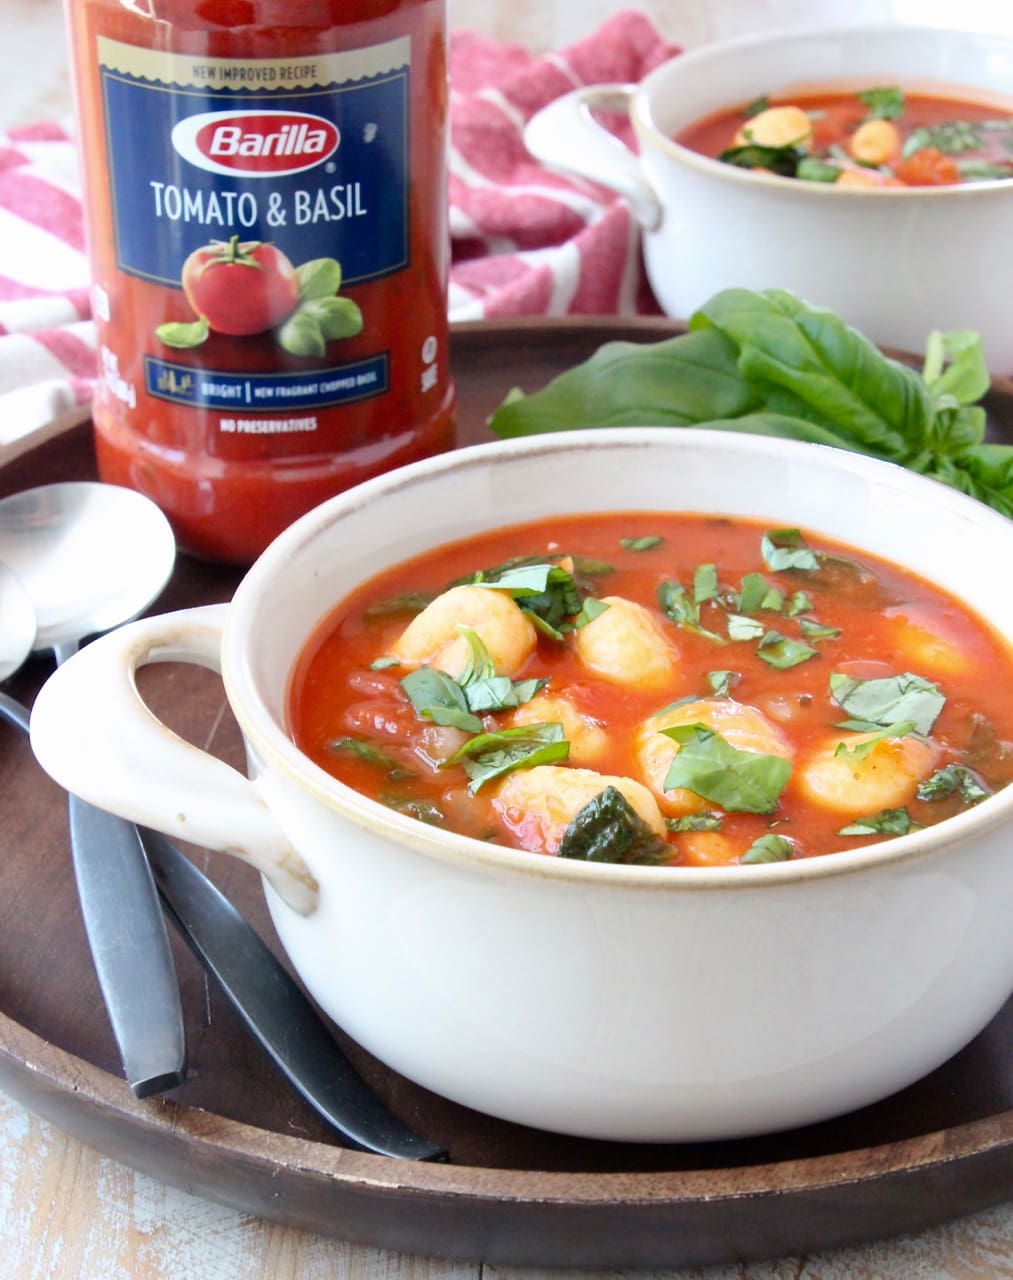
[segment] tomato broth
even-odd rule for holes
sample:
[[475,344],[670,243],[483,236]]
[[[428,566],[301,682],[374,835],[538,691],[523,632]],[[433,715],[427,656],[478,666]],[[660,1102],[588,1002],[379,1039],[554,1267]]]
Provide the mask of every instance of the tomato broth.
[[675,140],[693,151],[741,167],[766,170],[788,177],[829,184],[877,187],[959,185],[978,181],[1013,178],[1013,111],[979,102],[905,91],[897,86],[880,86],[856,92],[811,92],[773,95],[719,111],[693,123],[677,134]]
[[891,563],[813,535],[725,517],[651,512],[562,517],[482,534],[425,553],[366,582],[336,608],[310,641],[293,675],[289,706],[293,740],[317,765],[356,790],[403,813],[477,838],[536,852],[592,860],[692,865],[786,860],[853,848],[939,822],[1013,781],[1013,653],[1002,637],[950,595]]

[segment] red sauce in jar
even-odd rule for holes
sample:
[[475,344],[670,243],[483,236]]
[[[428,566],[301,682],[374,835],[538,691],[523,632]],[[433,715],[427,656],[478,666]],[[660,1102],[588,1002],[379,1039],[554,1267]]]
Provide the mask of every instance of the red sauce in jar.
[[448,365],[446,286],[449,250],[445,187],[447,100],[445,0],[83,0],[69,7],[101,365],[93,415],[100,477],[144,491],[166,511],[183,549],[208,558],[247,564],[293,519],[329,496],[383,471],[443,450],[452,444],[454,396]]

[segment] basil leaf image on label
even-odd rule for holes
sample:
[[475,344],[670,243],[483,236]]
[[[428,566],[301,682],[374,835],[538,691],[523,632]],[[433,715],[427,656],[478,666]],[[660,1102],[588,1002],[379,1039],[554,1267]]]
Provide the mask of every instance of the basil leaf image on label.
[[197,321],[189,323],[173,322],[164,323],[156,328],[155,335],[162,343],[175,349],[191,349],[201,345],[207,340],[210,332],[207,320],[201,316]]

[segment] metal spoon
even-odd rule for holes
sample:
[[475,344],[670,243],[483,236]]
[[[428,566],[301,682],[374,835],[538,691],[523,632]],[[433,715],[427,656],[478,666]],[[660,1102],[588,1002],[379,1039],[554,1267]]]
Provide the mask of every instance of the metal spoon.
[[[58,664],[70,657],[85,638],[124,623],[142,612],[162,592],[175,564],[175,543],[168,521],[151,501],[132,490],[91,482],[67,482],[24,491],[0,501],[0,560],[12,568],[31,600],[38,625],[33,651],[52,650]],[[185,1046],[180,995],[163,915],[136,826],[72,797],[69,802],[71,843],[76,881],[91,952],[128,1081],[136,1096],[143,1097],[178,1085],[185,1075]]]

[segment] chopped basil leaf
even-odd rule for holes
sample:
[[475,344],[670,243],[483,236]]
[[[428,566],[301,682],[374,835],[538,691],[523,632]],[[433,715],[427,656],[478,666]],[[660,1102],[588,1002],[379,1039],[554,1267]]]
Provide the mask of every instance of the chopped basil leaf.
[[488,781],[519,768],[560,762],[568,757],[570,747],[561,724],[553,722],[518,726],[491,733],[481,733],[469,740],[448,760],[448,764],[461,763],[470,779],[469,788],[474,795]]
[[521,609],[528,613],[538,628],[555,639],[560,639],[565,631],[572,629],[571,619],[581,611],[581,593],[573,576],[558,565],[543,562],[505,569],[496,580],[487,580],[481,575],[476,575],[475,584],[491,589],[508,591]]
[[820,569],[820,557],[807,546],[799,529],[780,529],[764,533],[762,541],[762,552],[764,560],[772,571],[789,571],[812,572]]
[[390,796],[380,796],[381,802],[389,808],[431,825],[442,826],[446,822],[443,813],[437,806],[427,801],[414,798]]
[[964,180],[975,181],[999,180],[1013,177],[1013,162],[1008,161],[992,162],[981,160],[960,160],[956,162]]
[[812,156],[806,156],[799,162],[795,176],[799,179],[805,181],[833,184],[839,179],[842,171],[838,166],[831,164]]
[[655,865],[668,860],[672,853],[670,846],[640,816],[618,788],[609,785],[580,810],[567,827],[558,850],[559,857],[592,862]]
[[664,791],[683,787],[730,812],[768,813],[775,807],[791,773],[791,763],[782,757],[738,749],[701,723],[670,727],[660,731],[680,745],[663,782]]
[[588,596],[584,600],[580,613],[574,618],[574,624],[577,629],[581,629],[608,610],[610,606],[606,603],[594,597]]
[[369,669],[375,671],[384,670],[400,666],[400,661],[396,658],[392,656],[381,656],[373,661],[370,665]]
[[904,107],[904,92],[898,85],[897,86],[879,87],[860,92],[856,95],[862,103],[871,109],[869,119],[892,120],[896,119],[902,114]]
[[731,670],[716,670],[708,673],[707,677],[714,697],[729,697],[732,686],[739,678],[739,673]]
[[758,97],[745,106],[742,110],[742,115],[747,119],[752,118],[759,114],[763,111],[767,110],[770,104],[768,96],[764,95]]
[[638,552],[650,550],[655,548],[663,543],[663,538],[655,535],[646,535],[648,536],[620,538],[620,546],[625,549]]
[[765,624],[756,619],[739,614],[730,614],[727,619],[727,626],[729,638],[733,641],[747,641],[761,638],[767,633]]
[[760,573],[748,573],[742,578],[739,595],[738,612],[744,615],[752,615],[759,611],[770,589],[766,580]]
[[[728,148],[718,155],[717,160],[737,167],[766,170],[781,176],[794,177],[801,161],[805,158],[805,154],[799,146],[790,144],[777,147],[766,146],[747,141],[745,144]],[[748,128],[745,132],[748,140]]]
[[695,602],[685,588],[675,581],[667,580],[659,585],[657,595],[659,605],[666,617],[680,626],[721,644],[727,643],[723,637],[701,626],[699,605]]
[[790,617],[794,617],[812,610],[813,604],[809,596],[805,592],[797,591],[789,599],[785,612]]
[[956,155],[966,151],[978,150],[982,145],[982,127],[967,121],[956,120],[918,128],[912,131],[903,145],[902,154],[905,159],[926,147],[934,148],[945,154]]
[[702,831],[716,831],[721,829],[724,821],[722,814],[710,812],[703,812],[683,815],[676,818],[669,818],[665,820],[667,829],[674,833]]
[[789,669],[817,656],[817,650],[793,640],[774,629],[766,632],[757,649],[758,657],[776,669],[784,670]]
[[483,727],[481,720],[469,711],[465,693],[459,683],[443,672],[429,668],[420,668],[405,676],[400,683],[420,719],[429,720],[438,725],[458,728],[471,733],[480,733]]
[[548,678],[536,678],[515,682],[506,676],[494,676],[469,682],[463,689],[469,710],[477,714],[513,709],[528,701],[548,683]]
[[906,673],[895,676],[868,680],[853,679],[840,673],[832,673],[829,680],[831,697],[850,717],[847,727],[870,728],[889,727],[901,721],[913,721],[915,731],[925,737],[929,734],[945,702],[945,697],[936,685],[915,674]]
[[799,618],[799,628],[802,635],[809,639],[831,639],[841,635],[841,628],[821,624],[814,619]]
[[764,596],[760,606],[762,610],[777,612],[779,613],[783,611],[784,603],[784,594],[778,589],[772,586]]
[[962,765],[952,764],[940,769],[919,784],[916,795],[918,800],[929,802],[937,801],[958,792],[965,804],[974,805],[987,798],[992,792],[973,771]]
[[[862,741],[852,746],[844,742],[839,742],[834,752],[835,758],[846,757],[858,760],[864,759],[879,742],[893,738],[901,738],[912,732],[916,728],[914,720],[896,722],[873,733]],[[854,727],[852,724],[839,727]]]
[[496,675],[495,666],[487,647],[479,634],[472,628],[464,624],[458,624],[456,630],[464,637],[467,647],[467,661],[465,667],[457,679],[462,688],[479,680],[487,680]]
[[756,839],[751,846],[740,858],[740,863],[747,865],[770,863],[790,860],[794,853],[794,842],[786,837],[768,833]]
[[433,593],[405,592],[386,600],[377,602],[367,608],[363,615],[367,620],[386,617],[394,614],[405,613],[419,613],[436,597]]
[[693,579],[693,601],[698,605],[717,598],[719,594],[717,568],[715,564],[701,564],[694,570]]
[[920,825],[912,819],[905,808],[883,810],[878,814],[858,819],[838,831],[837,835],[848,835],[861,836],[881,834],[897,836],[908,834],[910,831],[920,829]]
[[328,745],[329,750],[337,754],[353,757],[386,770],[392,778],[408,778],[414,776],[412,771],[401,765],[396,759],[374,743],[364,740],[347,736],[331,741]]

